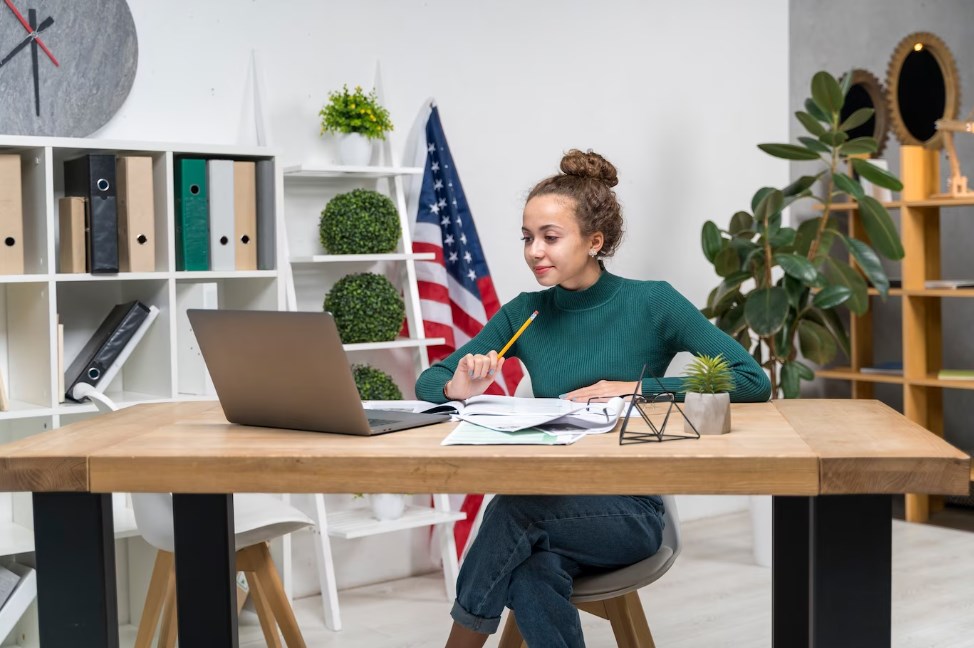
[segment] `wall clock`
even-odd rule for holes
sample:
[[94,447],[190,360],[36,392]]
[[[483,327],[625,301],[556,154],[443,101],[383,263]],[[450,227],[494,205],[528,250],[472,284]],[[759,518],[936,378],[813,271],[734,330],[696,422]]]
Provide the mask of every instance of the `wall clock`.
[[138,50],[135,24],[125,0],[0,0],[0,133],[18,135],[87,136],[104,125],[122,105],[132,86],[137,66]]

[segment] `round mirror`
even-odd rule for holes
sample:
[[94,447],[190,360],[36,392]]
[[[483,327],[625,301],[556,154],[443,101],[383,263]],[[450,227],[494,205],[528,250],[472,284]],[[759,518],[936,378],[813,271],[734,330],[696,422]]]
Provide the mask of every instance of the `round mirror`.
[[878,143],[878,149],[874,156],[879,157],[885,147],[888,133],[889,117],[888,104],[885,91],[879,79],[871,73],[862,69],[853,69],[851,83],[839,117],[843,121],[858,110],[864,108],[871,108],[875,111],[873,117],[863,124],[852,129],[848,133],[850,139],[861,137],[873,137]]
[[939,150],[943,145],[943,137],[934,124],[939,119],[953,119],[957,116],[959,97],[959,79],[955,61],[945,43],[938,37],[930,33],[919,32],[906,36],[897,46],[889,62],[887,84],[891,118],[894,130],[900,142],[909,145],[920,145]]

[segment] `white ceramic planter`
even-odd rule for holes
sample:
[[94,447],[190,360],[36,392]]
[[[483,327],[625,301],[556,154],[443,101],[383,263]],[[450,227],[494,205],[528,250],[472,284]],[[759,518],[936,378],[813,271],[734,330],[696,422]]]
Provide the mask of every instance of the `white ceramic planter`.
[[400,518],[405,510],[406,502],[406,496],[402,494],[384,494],[370,494],[369,497],[374,518],[381,521],[386,520],[395,520]]
[[373,141],[361,134],[357,133],[347,133],[338,135],[339,153],[342,163],[349,166],[366,166],[371,163],[373,148]]
[[[712,435],[730,432],[731,421],[730,406],[730,397],[728,393],[711,394],[691,392],[686,392],[683,409],[687,417],[701,435],[708,434]],[[686,432],[692,433],[691,426],[684,420],[684,428]]]

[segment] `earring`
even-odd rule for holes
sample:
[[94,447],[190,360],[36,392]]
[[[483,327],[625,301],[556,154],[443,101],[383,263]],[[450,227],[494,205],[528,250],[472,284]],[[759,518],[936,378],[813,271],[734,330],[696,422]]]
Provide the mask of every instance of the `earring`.
[[594,249],[590,249],[588,253],[590,257],[594,257],[593,258],[598,254],[597,250]]

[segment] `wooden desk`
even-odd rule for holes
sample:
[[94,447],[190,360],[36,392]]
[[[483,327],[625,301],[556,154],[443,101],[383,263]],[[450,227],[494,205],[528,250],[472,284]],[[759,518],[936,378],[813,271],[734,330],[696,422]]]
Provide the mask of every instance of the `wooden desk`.
[[694,440],[619,446],[617,434],[588,437],[573,446],[439,446],[450,423],[369,438],[232,426],[216,402],[140,405],[0,447],[0,490],[33,490],[42,648],[118,645],[110,492],[174,492],[180,646],[236,646],[236,618],[234,601],[232,492],[468,492],[568,494],[644,493],[705,494],[770,494],[775,496],[774,642],[777,647],[889,647],[890,639],[891,493],[967,494],[970,458],[879,402],[859,400],[800,400],[733,405],[733,433]]

